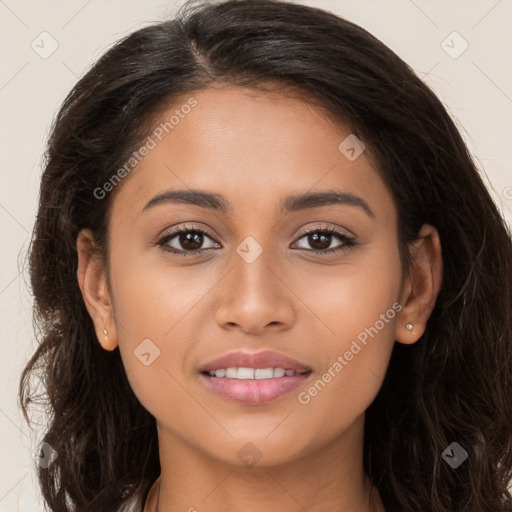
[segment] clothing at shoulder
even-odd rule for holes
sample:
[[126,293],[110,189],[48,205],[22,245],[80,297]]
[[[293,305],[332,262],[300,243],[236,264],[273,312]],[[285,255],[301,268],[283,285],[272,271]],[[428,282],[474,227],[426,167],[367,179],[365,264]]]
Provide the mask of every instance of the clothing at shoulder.
[[[160,478],[159,476],[153,484],[150,490],[144,507],[142,512],[153,512],[156,506],[156,502],[158,485]],[[116,512],[141,512],[136,507],[138,495],[134,495],[127,500]]]
[[143,512],[152,512],[156,509],[157,491],[159,485],[160,479],[160,477],[158,477],[151,488],[147,498],[145,506]]

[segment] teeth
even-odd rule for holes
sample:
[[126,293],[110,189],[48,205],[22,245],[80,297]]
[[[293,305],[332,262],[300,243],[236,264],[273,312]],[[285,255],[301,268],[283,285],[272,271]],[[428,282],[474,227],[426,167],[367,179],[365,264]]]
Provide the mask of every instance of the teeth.
[[[236,378],[245,380],[246,379],[250,379],[259,378],[254,374],[261,370],[256,370],[252,368],[249,368],[239,367],[237,372],[237,376]],[[271,373],[270,378],[272,375]]]
[[[282,368],[275,368],[273,371],[273,377],[282,377],[286,374],[284,373],[287,371]],[[290,370],[294,375],[295,372]]]
[[231,367],[226,369],[226,374],[224,375],[228,378],[238,378],[238,369],[233,367]]
[[[274,374],[274,372],[272,368],[267,368],[265,369],[256,369],[254,372],[254,379],[264,379],[273,378]],[[239,374],[240,376],[241,367],[239,370]]]
[[242,367],[229,367],[231,368],[214,370],[209,372],[210,376],[219,377],[223,377],[243,380],[258,379],[279,378],[285,376],[291,376],[295,375],[295,371],[291,370],[286,370],[280,367],[274,368],[268,368],[258,369]]

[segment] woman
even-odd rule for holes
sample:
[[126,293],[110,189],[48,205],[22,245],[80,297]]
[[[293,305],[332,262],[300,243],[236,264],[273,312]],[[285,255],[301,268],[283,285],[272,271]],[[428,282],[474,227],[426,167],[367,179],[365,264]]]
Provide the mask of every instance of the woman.
[[485,187],[458,130],[438,99],[401,59],[364,29],[321,9],[270,0],[234,0],[212,4],[186,5],[177,18],[136,31],[110,49],[74,87],[59,112],[50,138],[30,256],[30,272],[42,342],[22,374],[19,394],[25,414],[32,397],[29,376],[42,370],[52,419],[44,439],[46,456],[38,471],[43,496],[52,511],[174,510],[315,511],[512,511],[512,497],[507,487],[512,475],[512,328],[512,242],[503,219]]

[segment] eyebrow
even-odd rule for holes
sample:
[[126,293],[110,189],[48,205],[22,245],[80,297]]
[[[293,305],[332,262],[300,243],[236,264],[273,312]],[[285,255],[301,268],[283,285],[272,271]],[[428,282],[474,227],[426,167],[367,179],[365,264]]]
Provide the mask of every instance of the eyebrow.
[[[374,218],[375,214],[366,201],[359,197],[348,192],[336,190],[313,192],[287,196],[282,203],[280,209],[281,213],[285,213],[323,206],[332,205],[343,205],[357,207],[361,208],[369,217]],[[147,203],[141,211],[141,214],[159,205],[166,204],[185,204],[192,205],[221,212],[225,214],[232,211],[230,203],[221,195],[200,190],[169,190],[157,195],[147,202]]]

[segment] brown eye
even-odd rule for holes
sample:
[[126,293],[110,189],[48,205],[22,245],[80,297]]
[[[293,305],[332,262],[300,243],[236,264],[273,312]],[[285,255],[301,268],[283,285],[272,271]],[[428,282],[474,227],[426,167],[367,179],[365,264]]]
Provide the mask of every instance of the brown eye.
[[[326,227],[321,229],[319,228],[303,233],[299,240],[305,239],[307,243],[311,246],[311,250],[305,247],[298,247],[314,253],[318,254],[328,254],[347,249],[356,245],[354,239],[346,234],[332,227]],[[333,248],[330,248],[334,238],[342,242]]]
[[[190,255],[194,255],[215,248],[216,244],[219,245],[204,231],[194,227],[183,227],[175,230],[165,235],[158,241],[157,245],[162,246],[165,250],[175,254],[180,254],[185,256]],[[205,241],[210,240],[214,243],[208,247],[204,247]]]
[[195,231],[191,231],[189,232],[177,234],[178,238],[177,239],[183,248],[187,250],[192,250],[192,251],[196,250],[200,248],[203,242],[203,234],[199,232]]

